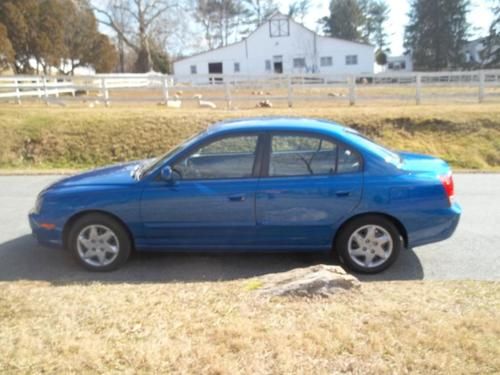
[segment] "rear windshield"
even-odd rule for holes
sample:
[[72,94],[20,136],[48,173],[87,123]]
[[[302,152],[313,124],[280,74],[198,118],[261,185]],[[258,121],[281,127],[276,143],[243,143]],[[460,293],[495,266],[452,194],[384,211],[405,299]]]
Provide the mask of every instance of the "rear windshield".
[[346,129],[345,131],[349,136],[352,139],[357,143],[360,144],[382,158],[387,162],[395,165],[400,167],[402,160],[399,154],[379,144],[362,134],[354,130],[350,129]]

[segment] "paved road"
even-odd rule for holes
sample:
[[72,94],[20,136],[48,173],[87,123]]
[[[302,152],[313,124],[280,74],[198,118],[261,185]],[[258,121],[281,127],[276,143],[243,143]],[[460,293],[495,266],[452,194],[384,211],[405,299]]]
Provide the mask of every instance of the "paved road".
[[[252,277],[271,272],[276,272],[328,261],[324,256],[305,254],[224,254],[212,255],[160,254],[145,254],[135,255],[124,268],[112,273],[96,274],[81,270],[66,252],[56,249],[48,249],[38,246],[30,235],[26,214],[33,204],[38,190],[60,177],[56,176],[2,176],[0,180],[0,275],[0,281],[18,280],[22,279],[47,281],[57,284],[89,282],[93,281],[142,283],[150,282],[227,280]],[[455,180],[458,198],[464,209],[462,220],[454,237],[444,242],[404,251],[394,266],[382,274],[362,278],[368,280],[451,279],[469,279],[500,280],[500,174],[457,174]]]

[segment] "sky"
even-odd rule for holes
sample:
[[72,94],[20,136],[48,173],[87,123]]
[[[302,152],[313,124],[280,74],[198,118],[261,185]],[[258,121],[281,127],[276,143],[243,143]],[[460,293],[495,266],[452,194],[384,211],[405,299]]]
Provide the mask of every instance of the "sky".
[[[403,43],[404,39],[404,31],[405,27],[408,22],[408,13],[410,8],[409,4],[410,0],[385,0],[390,9],[389,19],[386,25],[390,43],[391,55],[401,55],[404,51]],[[472,27],[472,32],[471,39],[487,35],[489,27],[494,18],[491,10],[492,6],[500,0],[470,0],[471,4],[471,8],[467,18]],[[312,5],[310,10],[304,21],[305,26],[314,31],[320,32],[321,28],[317,21],[324,16],[329,14],[329,0],[311,0]],[[287,14],[288,4],[293,0],[276,0],[282,12]],[[93,4],[98,5],[105,3],[105,0],[91,0]],[[185,51],[192,49],[192,47],[184,45],[179,47]],[[101,24],[100,27],[102,31],[110,33],[110,30]]]
[[[409,11],[409,0],[385,0],[391,9],[387,27],[389,36],[391,52],[392,55],[399,55],[404,52],[403,43],[405,26],[408,22],[407,14]],[[471,10],[469,14],[468,20],[472,27],[473,31],[472,40],[476,37],[485,36],[493,19],[491,7],[495,0],[471,0]],[[328,14],[329,1],[325,0],[312,0],[312,5],[309,13],[304,22],[307,27],[313,30],[320,31],[317,20]],[[289,1],[281,0],[279,2],[281,11],[286,11]]]

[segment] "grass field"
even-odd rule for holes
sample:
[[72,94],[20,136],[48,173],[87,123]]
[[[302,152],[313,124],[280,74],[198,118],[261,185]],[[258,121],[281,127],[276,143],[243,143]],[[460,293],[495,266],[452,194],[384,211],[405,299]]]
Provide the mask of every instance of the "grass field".
[[332,374],[339,373],[372,374],[493,374],[500,372],[500,288],[498,283],[484,282],[390,282],[364,283],[360,292],[347,292],[328,299],[264,299],[258,296],[250,279],[226,282],[206,283],[51,285],[45,282],[17,282],[0,284],[0,373],[167,373],[220,374]]
[[2,105],[0,109],[0,168],[36,168],[84,168],[132,159],[139,159],[159,155],[191,135],[205,128],[211,123],[224,119],[266,115],[315,117],[337,121],[357,129],[392,148],[432,154],[443,158],[451,163],[453,167],[462,169],[491,170],[500,169],[500,106],[491,104],[403,106],[317,107],[312,104],[307,108],[255,109],[240,110],[170,109],[158,105],[142,106],[115,106],[108,108],[59,107],[36,105]]

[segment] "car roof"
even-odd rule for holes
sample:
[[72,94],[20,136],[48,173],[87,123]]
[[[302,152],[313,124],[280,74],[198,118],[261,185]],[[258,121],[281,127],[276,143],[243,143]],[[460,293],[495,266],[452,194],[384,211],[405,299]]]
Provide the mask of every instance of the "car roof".
[[284,131],[314,131],[322,133],[331,134],[343,135],[346,130],[357,133],[355,130],[345,127],[333,122],[317,119],[290,117],[258,117],[254,118],[232,119],[216,123],[210,126],[207,131],[210,133],[247,131],[271,131],[275,130]]

